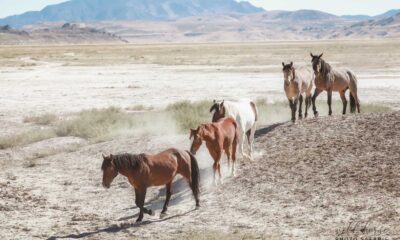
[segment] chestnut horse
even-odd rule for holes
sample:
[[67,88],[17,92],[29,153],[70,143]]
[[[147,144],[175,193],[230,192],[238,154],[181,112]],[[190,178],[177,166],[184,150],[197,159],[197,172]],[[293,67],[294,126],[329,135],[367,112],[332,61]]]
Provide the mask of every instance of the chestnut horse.
[[[240,133],[238,142],[239,144],[239,152],[242,156],[243,160],[245,158],[252,160],[252,154],[253,148],[254,136],[256,129],[256,125],[258,118],[258,111],[255,103],[248,99],[241,99],[238,101],[223,101],[219,103],[214,100],[213,104],[210,109],[210,112],[213,112],[212,122],[215,122],[222,118],[227,117],[232,117],[237,123]],[[245,136],[247,136],[248,143],[249,147],[249,155],[245,154],[244,151]]]
[[196,129],[191,129],[190,135],[190,139],[193,138],[193,142],[190,150],[192,154],[196,154],[196,153],[202,144],[204,140],[210,154],[214,160],[213,168],[214,172],[214,183],[216,186],[216,171],[218,171],[219,177],[219,182],[222,183],[222,180],[220,168],[220,160],[222,156],[224,150],[228,160],[228,169],[230,166],[230,162],[232,159],[232,169],[231,174],[235,177],[235,172],[236,150],[238,141],[239,133],[237,124],[234,119],[229,117],[230,118],[223,118],[214,123],[202,124]]
[[119,173],[127,177],[130,184],[135,188],[135,200],[136,206],[141,209],[136,222],[142,221],[144,213],[154,215],[153,211],[144,207],[146,192],[148,187],[166,185],[166,199],[161,213],[161,217],[165,216],[172,193],[171,187],[174,177],[178,174],[182,175],[188,181],[195,199],[197,209],[199,206],[199,184],[200,180],[198,164],[196,159],[189,151],[183,151],[171,148],[155,155],[141,154],[136,155],[130,154],[126,154],[103,156],[102,171],[103,169],[103,186],[108,189],[112,181]]

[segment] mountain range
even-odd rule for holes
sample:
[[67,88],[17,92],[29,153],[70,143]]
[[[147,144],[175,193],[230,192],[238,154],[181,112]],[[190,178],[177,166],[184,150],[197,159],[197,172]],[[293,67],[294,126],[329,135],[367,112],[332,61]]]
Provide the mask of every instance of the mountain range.
[[238,2],[234,0],[112,0],[72,0],[55,5],[46,6],[42,11],[34,11],[8,17],[0,20],[0,25],[9,25],[15,28],[19,28],[25,25],[43,22],[61,21],[72,22],[111,20],[171,20],[191,16],[215,14],[223,14],[232,12],[239,13],[252,13],[265,11],[261,8],[257,8],[248,2]]
[[[400,9],[393,9],[377,16],[357,15],[348,15],[340,16],[315,10],[281,11],[268,11],[254,6],[248,2],[238,2],[234,0],[94,0],[71,0],[60,4],[48,6],[41,11],[31,12],[0,19],[0,25],[6,26],[0,33],[0,44],[4,44],[3,38],[10,40],[15,35],[22,39],[29,35],[31,40],[39,35],[39,39],[52,39],[59,40],[64,43],[72,39],[74,43],[81,38],[88,42],[93,35],[97,42],[101,41],[156,42],[187,42],[244,41],[289,40],[352,38],[380,38],[385,37],[400,38]],[[66,24],[73,23],[74,29],[62,28]],[[77,39],[71,38],[75,33],[80,35]]]

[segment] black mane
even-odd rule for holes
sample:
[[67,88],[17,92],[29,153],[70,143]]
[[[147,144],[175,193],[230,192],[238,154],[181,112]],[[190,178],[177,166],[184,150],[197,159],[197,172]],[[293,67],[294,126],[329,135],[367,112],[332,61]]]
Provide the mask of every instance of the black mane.
[[331,70],[332,68],[330,64],[326,62],[322,59],[320,59],[321,63],[321,71],[323,75],[324,75],[328,74]]
[[117,169],[126,168],[134,169],[134,168],[138,167],[145,158],[145,154],[135,154],[137,155],[125,153],[124,154],[112,155],[108,160],[104,160],[102,167],[103,170],[109,166],[110,165],[112,160],[114,164]]

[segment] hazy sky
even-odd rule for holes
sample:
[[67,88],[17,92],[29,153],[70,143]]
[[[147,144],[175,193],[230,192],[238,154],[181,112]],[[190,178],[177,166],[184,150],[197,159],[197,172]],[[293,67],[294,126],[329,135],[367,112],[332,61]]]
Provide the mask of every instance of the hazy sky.
[[[248,0],[256,6],[260,6],[268,10],[287,10],[310,9],[315,9],[340,15],[347,14],[361,14],[374,15],[379,14],[393,8],[400,9],[400,0]],[[0,17],[23,13],[24,12],[34,10],[40,10],[47,5],[63,2],[66,0],[0,0]]]

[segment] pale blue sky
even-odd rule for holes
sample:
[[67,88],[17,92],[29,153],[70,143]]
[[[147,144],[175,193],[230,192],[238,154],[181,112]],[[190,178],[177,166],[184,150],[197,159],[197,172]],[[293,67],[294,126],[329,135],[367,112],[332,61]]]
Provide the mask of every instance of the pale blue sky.
[[[310,9],[322,10],[323,11],[340,15],[349,14],[359,14],[376,15],[384,12],[390,9],[400,9],[400,0],[248,0],[253,4],[264,8],[267,10],[287,10]],[[6,16],[23,13],[24,12],[34,10],[40,10],[47,5],[63,2],[66,0],[0,0],[0,16],[1,18]]]

